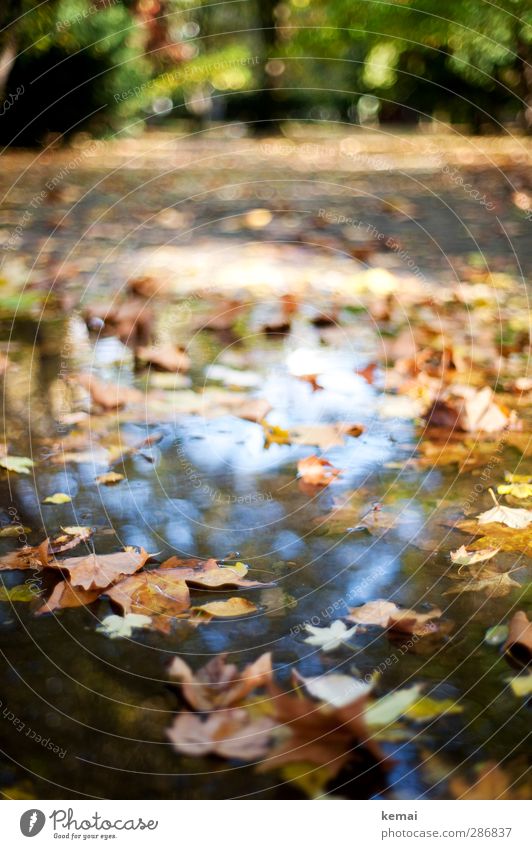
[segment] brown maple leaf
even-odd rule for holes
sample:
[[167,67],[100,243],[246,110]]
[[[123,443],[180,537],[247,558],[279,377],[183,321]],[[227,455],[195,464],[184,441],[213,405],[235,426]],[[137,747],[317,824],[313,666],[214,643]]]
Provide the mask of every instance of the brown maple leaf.
[[401,609],[394,603],[379,599],[350,610],[348,620],[358,624],[370,624],[379,625],[387,630],[401,634],[412,634],[423,636],[437,631],[439,626],[430,620],[441,617],[442,611],[436,608],[426,613],[420,613],[411,609]]
[[57,609],[76,607],[83,606],[90,604],[98,599],[100,595],[101,590],[86,590],[78,588],[74,588],[66,581],[60,581],[54,588],[48,599],[35,611],[35,615],[39,615],[52,612]]
[[227,652],[214,657],[195,674],[181,657],[175,657],[169,667],[169,674],[180,681],[179,685],[183,696],[191,707],[200,711],[232,707],[238,704],[251,692],[270,683],[272,676],[271,653],[264,653],[255,661],[247,666],[240,672],[235,664],[226,664]]
[[172,569],[163,573],[157,569],[143,572],[127,578],[106,591],[108,598],[120,607],[125,614],[130,613],[144,614],[151,617],[153,627],[164,633],[169,633],[174,618],[181,616],[190,606],[190,594],[186,583],[172,574]]
[[342,708],[319,705],[305,697],[284,693],[273,686],[270,689],[275,720],[282,726],[283,737],[288,731],[290,736],[279,743],[261,765],[259,771],[266,771],[288,763],[303,762],[327,767],[332,778],[349,762],[356,762],[387,767],[383,754],[366,725],[364,714],[367,703],[367,693]]
[[150,555],[142,548],[137,551],[132,549],[105,555],[97,555],[93,553],[81,557],[69,558],[60,561],[56,560],[50,561],[47,566],[68,572],[71,585],[87,590],[96,589],[102,590],[126,576],[131,575],[141,569],[148,559]]

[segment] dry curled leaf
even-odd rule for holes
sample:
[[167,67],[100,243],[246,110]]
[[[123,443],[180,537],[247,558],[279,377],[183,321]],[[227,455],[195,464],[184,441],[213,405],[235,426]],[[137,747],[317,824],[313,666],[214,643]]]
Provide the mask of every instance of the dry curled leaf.
[[49,566],[68,573],[71,585],[87,590],[96,589],[104,589],[124,577],[132,574],[141,569],[150,556],[143,548],[137,550],[128,550],[105,555],[97,555],[93,553],[82,557],[70,558],[61,561],[55,560],[49,563]]
[[270,683],[272,677],[271,654],[266,652],[239,672],[235,664],[226,663],[227,652],[214,657],[195,674],[181,657],[175,657],[169,667],[168,671],[171,677],[179,680],[182,694],[191,708],[201,711],[232,707],[240,703],[251,692]]
[[482,525],[494,523],[499,523],[514,529],[522,529],[527,527],[532,521],[532,511],[522,508],[513,508],[499,505],[491,489],[489,491],[495,503],[494,507],[482,513],[477,516],[478,524]]

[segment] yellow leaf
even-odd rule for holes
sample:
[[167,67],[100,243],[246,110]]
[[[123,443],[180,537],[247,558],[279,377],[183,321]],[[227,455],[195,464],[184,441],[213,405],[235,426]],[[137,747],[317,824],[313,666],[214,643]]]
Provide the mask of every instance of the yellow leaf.
[[216,601],[193,607],[192,610],[200,613],[200,615],[206,614],[208,618],[212,617],[219,618],[230,618],[243,616],[257,611],[256,605],[244,598],[238,597],[234,597],[224,601]]
[[53,504],[62,504],[70,502],[72,500],[70,496],[64,493],[56,493],[49,496],[44,499],[42,503]]

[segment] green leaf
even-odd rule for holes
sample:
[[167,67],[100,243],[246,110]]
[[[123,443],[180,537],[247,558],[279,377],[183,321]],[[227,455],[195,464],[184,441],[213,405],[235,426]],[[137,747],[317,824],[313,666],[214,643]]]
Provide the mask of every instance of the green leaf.
[[30,458],[14,456],[5,456],[0,458],[0,467],[12,472],[20,474],[29,474],[29,469],[34,466],[34,462]]
[[5,585],[0,585],[0,602],[29,602],[36,598],[36,592],[27,584],[25,583],[8,589]]
[[43,501],[44,504],[62,504],[70,502],[72,500],[70,496],[64,493],[56,493],[46,497]]
[[500,645],[506,641],[508,637],[508,627],[504,625],[490,627],[486,632],[484,638],[484,642],[491,646],[496,646]]
[[31,528],[18,524],[13,524],[11,525],[7,525],[0,528],[0,538],[11,537],[16,537],[22,534],[26,534],[31,532]]

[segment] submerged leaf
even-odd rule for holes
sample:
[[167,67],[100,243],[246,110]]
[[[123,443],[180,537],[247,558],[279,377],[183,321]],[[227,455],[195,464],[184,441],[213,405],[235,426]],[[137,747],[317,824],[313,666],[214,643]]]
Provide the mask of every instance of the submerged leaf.
[[147,628],[151,623],[151,618],[145,615],[128,613],[124,616],[110,615],[103,619],[97,630],[102,633],[111,638],[131,637],[134,628]]
[[43,499],[43,504],[62,504],[71,502],[71,498],[68,494],[62,493],[56,493]]
[[204,757],[210,754],[229,759],[236,759],[244,761],[254,761],[260,759],[266,754],[270,741],[274,723],[267,717],[252,719],[247,711],[240,707],[213,712],[207,719],[203,719],[192,713],[184,712],[178,715],[171,726],[167,731],[167,735],[177,752],[192,757]]

